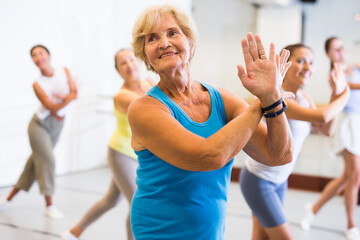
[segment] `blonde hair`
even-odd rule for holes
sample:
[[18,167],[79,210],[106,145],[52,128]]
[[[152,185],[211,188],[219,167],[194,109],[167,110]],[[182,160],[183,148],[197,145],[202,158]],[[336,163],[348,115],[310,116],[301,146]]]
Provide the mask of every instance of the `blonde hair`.
[[145,53],[145,36],[150,33],[155,26],[160,24],[161,17],[165,15],[170,15],[175,19],[183,33],[188,37],[192,45],[193,49],[190,58],[191,59],[194,53],[195,49],[197,34],[195,23],[193,21],[185,12],[178,8],[174,6],[170,5],[165,5],[161,6],[155,6],[149,7],[145,9],[137,20],[134,26],[132,34],[133,38],[133,42],[132,44],[134,51],[135,56],[144,61],[147,68],[149,70],[156,72],[156,71],[152,66],[147,63],[147,57]]

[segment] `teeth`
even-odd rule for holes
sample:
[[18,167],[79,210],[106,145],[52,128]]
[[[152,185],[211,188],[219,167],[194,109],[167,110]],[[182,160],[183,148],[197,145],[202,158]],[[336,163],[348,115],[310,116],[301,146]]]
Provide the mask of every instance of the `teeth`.
[[162,55],[161,58],[172,55],[174,55],[174,53],[169,53]]

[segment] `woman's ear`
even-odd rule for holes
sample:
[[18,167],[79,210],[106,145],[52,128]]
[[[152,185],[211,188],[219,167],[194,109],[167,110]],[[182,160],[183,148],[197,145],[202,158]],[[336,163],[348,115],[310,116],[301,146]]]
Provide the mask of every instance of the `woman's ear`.
[[195,49],[194,43],[191,41],[190,42],[190,55],[189,60],[191,60],[192,59],[194,55]]

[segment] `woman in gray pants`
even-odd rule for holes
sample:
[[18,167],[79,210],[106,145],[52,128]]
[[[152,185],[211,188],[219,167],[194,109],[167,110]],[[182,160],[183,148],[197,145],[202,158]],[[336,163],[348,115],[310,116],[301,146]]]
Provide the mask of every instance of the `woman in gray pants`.
[[[100,200],[93,205],[76,225],[69,230],[62,233],[62,239],[69,240],[77,240],[86,228],[106,212],[115,206],[124,195],[130,206],[133,194],[136,189],[135,181],[137,164],[136,156],[131,146],[131,133],[129,124],[127,118],[127,110],[131,102],[138,97],[144,95],[154,84],[152,80],[140,81],[140,65],[138,60],[131,49],[121,49],[115,56],[115,66],[118,72],[124,80],[124,82],[120,90],[114,98],[114,111],[117,121],[117,129],[109,140],[108,155],[108,164],[113,176],[108,191]],[[133,236],[130,223],[130,212],[126,221],[127,239],[134,239]]]
[[18,181],[8,196],[0,201],[0,210],[4,209],[5,207],[20,190],[28,191],[36,179],[38,182],[41,194],[45,196],[46,206],[45,215],[50,218],[62,218],[62,213],[56,209],[52,202],[52,196],[54,192],[55,159],[53,151],[62,129],[64,123],[64,119],[68,104],[77,97],[77,90],[75,85],[67,68],[53,68],[50,62],[50,54],[48,49],[41,45],[36,45],[30,51],[31,56],[34,63],[40,69],[41,74],[33,84],[33,88],[37,97],[41,103],[40,107],[33,117],[29,125],[28,130],[29,138],[32,152]]

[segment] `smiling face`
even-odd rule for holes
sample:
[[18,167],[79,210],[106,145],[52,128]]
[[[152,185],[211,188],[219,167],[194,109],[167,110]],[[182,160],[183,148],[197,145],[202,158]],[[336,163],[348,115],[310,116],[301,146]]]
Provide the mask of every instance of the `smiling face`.
[[297,88],[304,86],[312,74],[313,56],[312,52],[309,48],[303,47],[302,47],[295,49],[291,54],[289,60],[293,63],[286,74],[284,81],[286,81],[288,85],[289,84]]
[[343,63],[345,60],[345,53],[342,40],[336,38],[332,40],[329,46],[329,51],[328,49],[327,55],[333,63],[334,62],[338,62]]
[[125,81],[137,80],[139,79],[139,75],[140,67],[138,60],[135,56],[132,50],[128,49],[125,49],[118,52],[115,58],[116,58],[116,68],[118,72],[122,77]]
[[32,49],[31,54],[32,59],[35,64],[40,70],[44,70],[45,69],[49,66],[50,62],[50,56],[48,52],[45,49],[41,47],[34,47],[36,48]]
[[186,35],[182,31],[179,25],[176,21],[173,16],[167,14],[160,17],[160,23],[153,28],[145,37],[145,55],[147,59],[147,63],[155,69],[159,73],[166,71],[183,68],[187,66],[192,55],[193,49],[192,43]]

